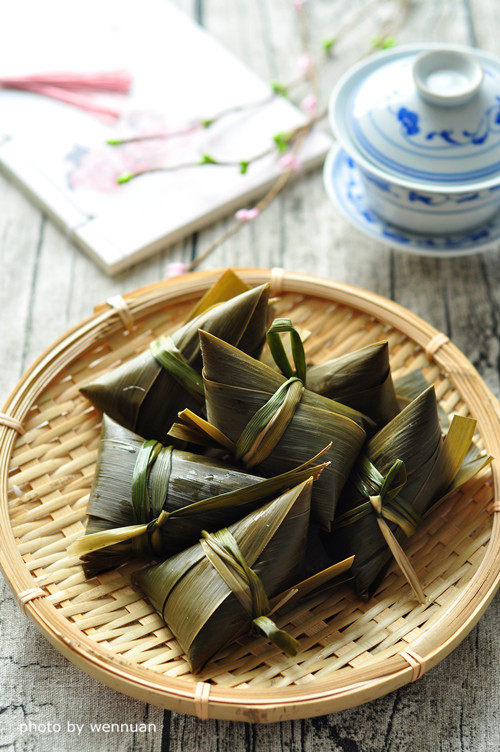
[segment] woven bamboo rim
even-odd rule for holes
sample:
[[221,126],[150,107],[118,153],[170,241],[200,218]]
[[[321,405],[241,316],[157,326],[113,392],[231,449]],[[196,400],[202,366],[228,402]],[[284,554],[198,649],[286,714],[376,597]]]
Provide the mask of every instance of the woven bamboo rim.
[[[431,599],[427,607],[417,606],[395,568],[388,574],[375,597],[368,603],[359,603],[347,589],[328,599],[319,597],[285,616],[282,622],[298,634],[306,630],[305,650],[294,663],[275,654],[263,640],[246,640],[229,648],[203,677],[191,677],[175,640],[128,583],[128,569],[86,583],[79,565],[64,553],[68,542],[81,532],[97,443],[99,417],[78,394],[78,386],[101,368],[109,368],[144,347],[154,333],[176,327],[187,309],[221,273],[219,269],[157,283],[109,301],[52,345],[23,376],[0,415],[0,564],[23,609],[59,651],[93,677],[135,698],[203,718],[266,722],[301,718],[344,709],[373,699],[420,677],[448,654],[469,632],[491,601],[500,577],[498,462],[431,515],[425,527],[412,538],[407,549],[418,568],[419,556],[426,556],[421,574]],[[391,361],[396,373],[419,366],[434,383],[443,408],[478,418],[478,440],[493,457],[500,457],[500,407],[471,364],[447,337],[405,309],[384,298],[350,286],[282,270],[243,269],[238,272],[251,285],[271,280],[272,294],[282,294],[280,311],[314,332],[305,349],[319,359],[387,337],[391,348]]]

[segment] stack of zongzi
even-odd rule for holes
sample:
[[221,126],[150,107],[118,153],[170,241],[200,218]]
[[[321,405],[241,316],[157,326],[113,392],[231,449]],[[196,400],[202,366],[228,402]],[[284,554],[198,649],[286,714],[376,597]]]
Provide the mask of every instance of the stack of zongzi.
[[[419,579],[400,544],[413,533],[430,507],[476,474],[491,459],[480,455],[472,443],[476,421],[456,415],[451,422],[439,413],[434,391],[420,371],[392,380],[387,342],[379,342],[322,363],[307,365],[301,336],[289,319],[276,319],[266,334],[273,367],[258,360],[268,326],[269,296],[267,285],[250,289],[231,272],[226,272],[201,300],[186,323],[170,337],[154,341],[148,350],[82,390],[105,414],[94,482],[90,496],[86,533],[70,547],[83,558],[86,575],[94,575],[139,556],[149,565],[137,573],[136,581],[177,638],[196,673],[223,647],[248,629],[259,630],[281,650],[293,656],[299,648],[295,638],[278,628],[272,619],[275,610],[291,599],[331,585],[342,571],[363,598],[372,594],[393,556],[420,600],[425,598]],[[167,436],[195,447],[199,453],[164,444]],[[290,334],[288,355],[281,335]]]
[[269,312],[269,285],[263,285],[250,289],[232,272],[226,272],[197,305],[191,318],[179,329],[170,336],[153,341],[147,350],[83,387],[81,391],[93,404],[120,424],[143,437],[165,441],[169,429],[179,410],[186,407],[198,412],[203,404],[203,386],[200,374],[202,362],[197,331],[202,328],[239,347],[257,358],[264,344]]

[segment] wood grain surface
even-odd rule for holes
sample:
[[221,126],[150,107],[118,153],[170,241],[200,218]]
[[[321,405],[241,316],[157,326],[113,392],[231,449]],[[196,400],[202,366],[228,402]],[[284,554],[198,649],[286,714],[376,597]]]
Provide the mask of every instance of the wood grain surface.
[[[91,750],[149,752],[348,752],[496,752],[500,745],[496,661],[498,650],[498,598],[470,635],[449,657],[420,680],[368,705],[323,718],[264,726],[211,721],[206,723],[128,699],[90,679],[55,652],[20,612],[6,585],[2,584],[0,611],[0,750],[78,752]],[[232,265],[279,266],[317,274],[365,287],[400,302],[450,336],[472,361],[496,395],[500,396],[500,250],[464,259],[439,261],[401,255],[370,241],[349,226],[330,205],[323,191],[321,174],[319,170],[294,184],[254,223],[245,227],[206,261],[205,267]],[[0,176],[0,349],[2,356],[0,391],[2,402],[30,362],[62,332],[88,314],[93,306],[111,295],[163,278],[170,260],[189,261],[225,229],[224,221],[112,281],[103,274],[13,186]],[[177,0],[176,4],[198,20],[236,54],[266,78],[290,79],[296,70],[299,45],[292,0]],[[410,16],[397,41],[449,41],[474,44],[499,53],[500,9],[498,0],[413,0]],[[334,36],[344,16],[360,5],[368,6],[362,20],[352,32],[339,39],[337,55],[320,77],[325,98],[339,74],[358,56],[377,27],[377,5],[367,0],[309,0],[307,7],[314,50],[325,36]],[[154,724],[157,730],[147,734],[128,730],[109,733],[92,730],[90,723]],[[61,731],[43,730],[42,724],[61,724]],[[67,723],[78,724],[81,729],[68,730]],[[37,725],[38,731],[25,730],[30,723]]]

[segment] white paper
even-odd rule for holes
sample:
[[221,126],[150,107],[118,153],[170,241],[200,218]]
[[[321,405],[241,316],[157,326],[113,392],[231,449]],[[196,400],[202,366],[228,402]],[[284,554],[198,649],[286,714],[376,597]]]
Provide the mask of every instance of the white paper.
[[[197,119],[209,117],[230,106],[261,101],[269,96],[269,86],[176,8],[163,0],[88,0],[84,3],[64,0],[18,0],[5,11],[0,33],[0,76],[57,71],[103,71],[124,69],[132,73],[133,85],[131,95],[99,95],[99,101],[124,110],[124,116],[113,125],[69,105],[25,92],[0,89],[0,166],[21,185],[111,274],[258,197],[279,174],[280,168],[274,153],[251,166],[244,176],[236,168],[208,166],[145,175],[119,186],[116,177],[126,170],[196,161],[204,151],[222,160],[248,159],[269,147],[274,133],[287,131],[304,122],[304,116],[286,100],[277,97],[264,106],[233,115],[212,126],[175,139],[156,140],[115,147],[106,144],[107,138],[143,132],[176,130]],[[318,131],[309,136],[300,155],[305,168],[320,161],[330,145],[329,137]]]

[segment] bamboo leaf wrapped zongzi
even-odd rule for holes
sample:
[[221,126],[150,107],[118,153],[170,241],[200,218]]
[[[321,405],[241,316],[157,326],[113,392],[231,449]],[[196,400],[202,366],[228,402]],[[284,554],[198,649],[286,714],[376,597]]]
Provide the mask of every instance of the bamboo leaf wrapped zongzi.
[[285,378],[269,367],[209,333],[200,331],[204,367],[203,373],[208,421],[234,445],[233,455],[249,468],[253,467],[264,476],[285,472],[305,460],[331,442],[333,447],[324,455],[330,463],[314,486],[312,509],[315,517],[327,531],[334,516],[336,503],[345,481],[366,437],[365,426],[372,425],[370,419],[353,409],[305,389],[298,377]]
[[271,609],[269,599],[297,581],[301,570],[309,519],[312,479],[308,479],[224,530],[214,534],[205,533],[199,543],[161,563],[140,571],[136,577],[136,582],[172,631],[186,654],[193,672],[197,674],[217,651],[253,625],[262,631],[281,649],[293,654],[297,651],[296,641],[277,627],[269,616]]
[[95,477],[87,509],[88,519],[86,533],[72,545],[71,550],[82,557],[86,574],[91,576],[138,556],[164,558],[190,545],[198,539],[203,529],[217,529],[238,519],[276,494],[320,472],[324,466],[316,463],[316,457],[285,474],[265,480],[225,464],[219,460],[166,446],[152,440],[145,441],[104,415]]
[[389,361],[388,343],[383,341],[372,344],[360,349],[309,367],[307,371],[306,384],[308,389],[349,406],[369,416],[379,427],[383,426],[398,414],[399,407],[394,388]]
[[404,408],[397,416],[368,441],[353,470],[339,500],[333,533],[323,536],[323,540],[332,557],[355,555],[352,572],[358,594],[366,599],[373,592],[393,554],[414,589],[418,594],[418,583],[412,581],[414,574],[399,545],[420,523],[423,515],[434,503],[470,478],[489,461],[488,457],[477,457],[465,463],[475,428],[475,421],[455,414],[446,437],[442,437],[434,388],[430,386]]
[[235,345],[257,358],[265,341],[265,332],[269,315],[269,285],[244,290],[246,286],[233,272],[226,272],[202,300],[195,310],[196,315],[170,336],[154,340],[147,350],[81,388],[81,392],[98,408],[125,427],[147,439],[154,439],[164,442],[170,427],[179,409],[186,407],[198,412],[203,404],[203,385],[200,373],[202,363],[197,330],[202,328]]
[[[389,350],[387,341],[378,342],[315,365],[307,365],[302,336],[289,318],[279,318],[274,320],[266,335],[268,350],[267,360],[261,359],[280,371],[285,377],[298,376],[305,386],[312,391],[353,408],[371,418],[378,427],[382,427],[398,413],[400,409],[392,378],[389,360]],[[287,333],[291,339],[283,341],[280,335]],[[292,357],[295,365],[295,372],[290,363],[289,353]]]

